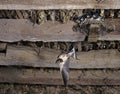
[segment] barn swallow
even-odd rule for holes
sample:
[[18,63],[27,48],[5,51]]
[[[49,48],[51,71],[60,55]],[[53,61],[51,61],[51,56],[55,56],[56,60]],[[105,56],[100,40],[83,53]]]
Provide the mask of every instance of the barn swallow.
[[83,15],[79,17],[78,18],[79,21],[81,22],[85,21],[87,17],[86,18],[86,14]]
[[92,16],[91,14],[86,14],[86,16],[89,20]]
[[97,13],[93,13],[93,19],[95,19],[99,18],[99,14]]
[[57,58],[56,63],[59,64],[60,68],[60,73],[61,73],[64,84],[65,88],[66,87],[69,79],[69,69],[70,57],[76,58],[75,57],[75,52],[74,47],[70,52],[66,53],[64,53],[60,54]]

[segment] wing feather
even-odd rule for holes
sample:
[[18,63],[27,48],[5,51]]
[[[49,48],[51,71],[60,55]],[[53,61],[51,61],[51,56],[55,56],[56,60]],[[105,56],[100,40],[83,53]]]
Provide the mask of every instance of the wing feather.
[[61,75],[62,73],[62,78],[65,86],[67,86],[67,85],[69,78],[69,73],[68,69],[64,68],[63,70],[62,68]]

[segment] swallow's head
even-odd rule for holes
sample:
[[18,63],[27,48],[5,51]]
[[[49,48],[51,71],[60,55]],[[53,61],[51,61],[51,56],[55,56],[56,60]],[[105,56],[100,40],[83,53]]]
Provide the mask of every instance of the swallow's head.
[[71,58],[69,57],[73,57],[74,59],[74,52],[70,51],[72,52],[67,53],[63,53],[58,56],[56,62],[57,63],[59,64],[67,61]]
[[60,64],[65,62],[69,59],[69,55],[67,53],[64,53],[60,54],[57,58],[56,63]]
[[59,64],[63,62],[63,60],[59,58],[58,58],[55,63]]

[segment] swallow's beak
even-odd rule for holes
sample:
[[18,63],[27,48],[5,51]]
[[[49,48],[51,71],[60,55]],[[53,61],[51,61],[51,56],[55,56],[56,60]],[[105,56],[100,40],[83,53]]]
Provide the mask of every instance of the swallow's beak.
[[63,62],[63,60],[59,58],[58,58],[55,63],[57,63],[58,64]]

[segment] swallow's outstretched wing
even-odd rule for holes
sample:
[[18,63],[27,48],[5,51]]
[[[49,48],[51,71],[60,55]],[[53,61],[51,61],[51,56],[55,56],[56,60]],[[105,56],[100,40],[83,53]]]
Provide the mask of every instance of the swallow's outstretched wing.
[[75,45],[72,50],[73,53],[72,56],[74,59],[77,59],[75,48]]

